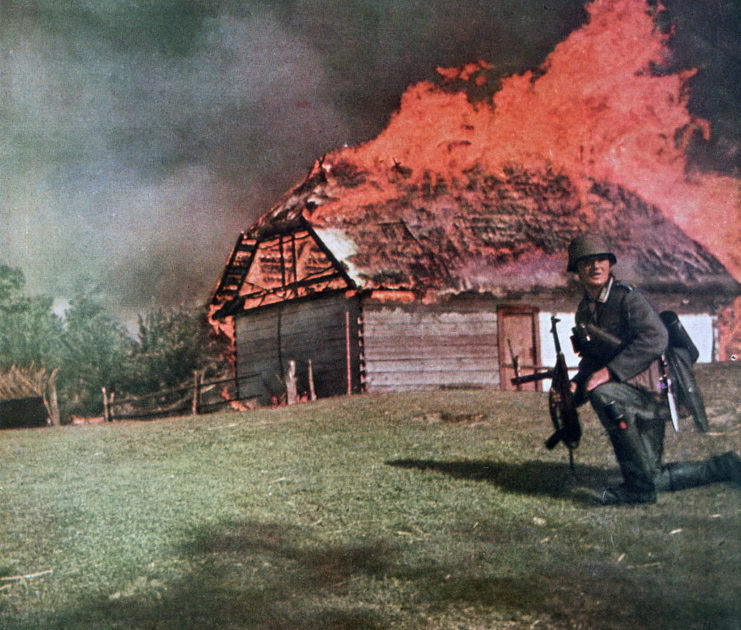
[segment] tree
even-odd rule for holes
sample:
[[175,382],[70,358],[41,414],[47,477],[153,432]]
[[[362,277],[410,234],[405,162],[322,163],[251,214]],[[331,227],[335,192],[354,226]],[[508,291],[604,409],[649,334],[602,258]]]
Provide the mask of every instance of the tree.
[[63,331],[62,320],[52,312],[53,299],[49,297],[29,297],[24,295],[25,279],[21,270],[0,264],[0,368],[9,368],[13,366],[28,366],[33,364],[51,369],[60,365],[60,341]]
[[192,380],[194,371],[218,371],[223,366],[219,364],[224,342],[216,338],[205,320],[205,309],[180,307],[172,309],[161,309],[139,317],[139,328],[137,337],[128,356],[126,374],[122,384],[127,394],[141,394],[176,387]]
[[64,333],[62,337],[62,364],[59,376],[59,389],[64,400],[63,409],[66,414],[94,415],[103,412],[102,387],[113,389],[121,381],[125,362],[133,343],[123,326],[106,313],[100,296],[95,289],[82,288],[78,290],[64,316]]
[[53,313],[53,299],[48,297],[28,297],[24,295],[25,281],[22,271],[0,264],[0,371],[16,366],[55,375],[62,418],[73,414],[87,416],[100,414],[103,410],[102,388],[124,395],[134,395],[177,387],[192,380],[194,371],[218,373],[225,367],[220,361],[225,342],[215,336],[206,322],[205,309],[180,308],[156,311],[140,317],[138,336],[132,338],[124,327],[106,312],[100,292],[88,284],[81,284],[62,318]]

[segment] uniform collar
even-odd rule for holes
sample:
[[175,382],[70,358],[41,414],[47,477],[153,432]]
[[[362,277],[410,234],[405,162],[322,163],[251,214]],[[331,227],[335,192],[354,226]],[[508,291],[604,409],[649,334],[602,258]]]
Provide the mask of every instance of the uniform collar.
[[598,302],[603,304],[607,302],[613,285],[615,280],[613,275],[611,273],[608,280],[602,288],[597,296],[596,300],[593,300],[589,294],[585,292],[588,301]]

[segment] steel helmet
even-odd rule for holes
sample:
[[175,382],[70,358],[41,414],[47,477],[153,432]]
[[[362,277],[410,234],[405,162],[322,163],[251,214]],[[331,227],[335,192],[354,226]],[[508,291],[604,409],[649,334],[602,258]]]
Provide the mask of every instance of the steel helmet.
[[567,272],[577,272],[577,265],[579,261],[585,258],[596,256],[608,256],[612,266],[618,261],[607,243],[601,236],[588,234],[579,236],[573,239],[568,248],[568,259]]

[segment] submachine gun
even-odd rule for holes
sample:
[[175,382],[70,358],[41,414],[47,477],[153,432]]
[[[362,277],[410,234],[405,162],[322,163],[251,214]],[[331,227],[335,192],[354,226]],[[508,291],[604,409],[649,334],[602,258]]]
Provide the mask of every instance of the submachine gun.
[[549,409],[552,422],[555,430],[545,443],[547,449],[552,450],[559,442],[563,442],[569,452],[570,469],[574,471],[573,451],[578,447],[582,433],[580,422],[573,395],[571,391],[571,385],[564,355],[561,348],[556,325],[560,320],[552,315],[551,320],[551,331],[557,356],[555,367],[544,371],[511,379],[513,386],[548,379],[552,379],[549,397]]

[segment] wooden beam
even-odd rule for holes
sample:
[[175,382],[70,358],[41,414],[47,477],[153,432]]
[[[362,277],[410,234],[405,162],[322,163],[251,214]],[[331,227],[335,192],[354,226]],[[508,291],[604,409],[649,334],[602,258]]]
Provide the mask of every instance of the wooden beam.
[[350,320],[349,309],[345,309],[345,322],[346,344],[346,357],[347,379],[347,394],[352,395],[352,373],[351,350]]

